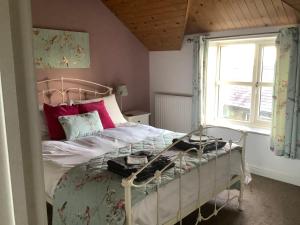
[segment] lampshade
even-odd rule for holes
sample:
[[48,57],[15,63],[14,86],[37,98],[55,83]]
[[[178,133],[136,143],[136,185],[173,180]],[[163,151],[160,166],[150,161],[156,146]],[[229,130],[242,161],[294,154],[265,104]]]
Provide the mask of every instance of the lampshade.
[[128,90],[126,85],[121,85],[117,86],[116,94],[122,96],[127,96],[128,94]]

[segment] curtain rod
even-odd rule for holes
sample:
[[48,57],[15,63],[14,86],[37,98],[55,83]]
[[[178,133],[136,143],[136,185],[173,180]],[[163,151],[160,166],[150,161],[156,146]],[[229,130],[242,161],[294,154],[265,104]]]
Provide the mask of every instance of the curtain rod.
[[208,37],[210,36],[206,37],[204,37],[204,39],[209,40],[227,39],[236,38],[246,38],[250,36],[269,36],[274,35],[274,36],[278,34],[280,32],[265,32],[263,33],[244,34],[232,35],[224,36]]

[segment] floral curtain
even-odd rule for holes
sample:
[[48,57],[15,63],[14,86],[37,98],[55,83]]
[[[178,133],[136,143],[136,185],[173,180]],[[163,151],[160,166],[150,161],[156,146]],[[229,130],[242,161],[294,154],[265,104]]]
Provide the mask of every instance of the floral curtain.
[[205,36],[197,36],[193,38],[193,88],[192,109],[192,128],[193,130],[198,128],[201,123],[202,113],[203,112],[201,103],[203,98],[202,93],[204,93],[204,85],[203,87],[204,80],[203,82],[206,62],[207,48],[207,42],[204,37]]
[[276,41],[277,49],[277,59],[275,80],[273,93],[273,114],[272,125],[271,150],[277,155],[284,156],[290,158],[296,158],[300,159],[300,111],[299,107],[300,98],[300,94],[299,90],[300,86],[300,57],[299,28],[293,27],[295,28],[285,28],[280,31]]

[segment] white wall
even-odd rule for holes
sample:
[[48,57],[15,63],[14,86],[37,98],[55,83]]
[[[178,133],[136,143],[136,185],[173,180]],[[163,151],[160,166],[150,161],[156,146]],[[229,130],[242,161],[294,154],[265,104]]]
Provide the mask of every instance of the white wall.
[[[254,133],[248,133],[246,141],[246,163],[248,164],[249,168],[252,173],[289,183],[294,184],[300,186],[300,160],[293,160],[282,157],[276,156],[270,150],[270,135],[262,135]],[[221,129],[214,129],[210,134],[217,137],[222,137],[226,139],[233,138],[234,141],[238,138],[234,133],[227,130]]]
[[[150,108],[152,115],[152,123],[154,116],[154,92],[162,92],[186,94],[192,94],[192,78],[193,56],[193,47],[191,43],[188,43],[186,38],[180,51],[170,51],[150,52]],[[300,160],[292,160],[276,156],[269,150],[270,137],[265,135],[249,134],[246,150],[246,160],[249,165],[252,172],[264,176],[290,183],[295,184],[300,186]],[[266,28],[262,29],[251,29],[231,32],[229,31],[222,33],[215,33],[211,34],[212,37],[236,35],[242,35],[278,31],[278,28]],[[223,135],[225,131],[220,131],[218,135]]]
[[150,102],[151,122],[153,125],[154,117],[154,95],[156,92],[169,93],[188,95],[192,95],[192,86],[193,64],[192,43],[187,43],[186,38],[182,48],[180,51],[158,51],[150,52]]

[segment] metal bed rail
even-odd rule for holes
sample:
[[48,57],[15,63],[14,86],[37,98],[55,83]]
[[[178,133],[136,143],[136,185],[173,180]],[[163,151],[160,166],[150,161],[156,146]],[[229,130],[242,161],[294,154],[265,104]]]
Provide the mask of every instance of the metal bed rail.
[[[97,83],[81,79],[60,77],[61,78],[49,79],[37,82],[38,88],[38,96],[41,97],[44,103],[48,101],[46,101],[47,98],[50,103],[52,95],[57,94],[61,97],[61,101],[58,103],[68,103],[66,97],[71,93],[77,94],[77,97],[74,99],[82,100],[84,96],[88,94],[92,95],[94,98],[101,97],[112,94],[113,88]],[[77,83],[76,87],[67,87],[71,83]],[[49,87],[54,85],[54,88]],[[87,86],[86,88],[80,86]],[[45,86],[43,89],[43,84]],[[103,90],[104,91],[100,91],[100,89]]]
[[[209,219],[216,215],[227,205],[234,199],[238,199],[238,207],[241,211],[242,207],[245,175],[244,176],[245,168],[245,149],[247,132],[224,127],[212,126],[205,126],[207,127],[200,126],[199,129],[193,131],[185,135],[164,149],[151,160],[136,172],[129,177],[122,180],[122,186],[124,187],[125,203],[126,225],[133,225],[132,210],[132,188],[145,188],[151,182],[156,182],[156,187],[157,199],[156,197],[157,224],[161,224],[159,220],[159,191],[162,175],[169,167],[173,163],[179,161],[179,209],[176,216],[174,218],[163,224],[174,224],[178,222],[182,225],[182,219],[190,213],[198,209],[198,218],[195,224]],[[217,179],[218,151],[217,145],[219,140],[210,136],[209,141],[214,141],[216,145],[214,160],[214,168],[215,166],[214,175],[214,210],[212,214],[206,217],[201,214],[201,207],[205,202],[201,201],[200,191],[201,187],[201,178],[200,174],[201,166],[201,160],[203,156],[203,151],[206,145],[207,144],[201,144],[202,135],[208,130],[214,128],[223,128],[237,132],[238,132],[240,136],[238,140],[228,140],[229,148],[228,152],[229,156],[228,158],[229,168],[229,178],[226,187],[223,189],[227,191],[227,199],[223,205],[218,208],[217,205],[217,196],[222,190],[218,190],[216,183]],[[184,209],[182,205],[182,180],[183,160],[185,156],[192,151],[196,151],[200,163],[197,168],[199,172],[199,182],[198,187],[199,187],[197,199],[197,203],[188,207],[188,209]],[[200,139],[199,144],[199,149],[191,148],[185,151],[179,151],[172,159],[169,164],[162,169],[155,172],[154,176],[144,182],[136,183],[135,180],[142,171],[156,160],[174,147],[179,142],[191,137],[193,135],[199,135]],[[230,176],[231,166],[231,160],[232,144],[237,144],[241,145],[241,170],[239,175],[234,178]],[[237,182],[240,182],[240,190],[238,196],[230,196],[230,187]]]

